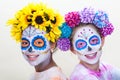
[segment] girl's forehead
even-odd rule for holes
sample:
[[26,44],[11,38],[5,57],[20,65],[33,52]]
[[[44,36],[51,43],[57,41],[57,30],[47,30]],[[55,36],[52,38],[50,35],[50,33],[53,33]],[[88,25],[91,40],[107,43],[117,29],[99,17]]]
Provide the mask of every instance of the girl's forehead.
[[96,28],[95,27],[90,25],[85,25],[87,26],[83,26],[81,27],[80,25],[80,27],[76,29],[76,34],[89,33],[89,34],[98,33]]
[[23,31],[22,36],[26,36],[27,38],[27,36],[31,37],[37,34],[41,35],[45,35],[47,33],[45,31],[41,30],[38,29],[32,26],[31,26],[27,28]]
[[93,27],[95,26],[91,26],[88,25],[84,26],[83,26],[76,29],[74,36],[74,40],[81,39],[79,38],[87,40],[92,36],[95,35],[100,36],[99,33],[98,33],[96,28]]

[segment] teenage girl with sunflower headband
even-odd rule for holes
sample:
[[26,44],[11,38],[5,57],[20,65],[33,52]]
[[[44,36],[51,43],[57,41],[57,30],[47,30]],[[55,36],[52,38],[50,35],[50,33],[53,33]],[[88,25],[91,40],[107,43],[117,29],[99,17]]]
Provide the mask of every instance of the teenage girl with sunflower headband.
[[68,50],[70,48],[71,51],[78,56],[78,58],[80,61],[78,65],[75,68],[73,72],[70,77],[70,80],[120,80],[120,70],[115,68],[110,65],[104,63],[100,61],[100,58],[102,54],[102,48],[104,44],[105,38],[106,36],[111,34],[113,32],[114,28],[110,22],[108,18],[108,16],[105,12],[101,11],[94,11],[94,9],[90,8],[84,8],[83,10],[79,12],[80,11],[69,12],[69,13],[65,15],[65,19],[66,23],[65,22],[61,28],[60,28],[62,32],[63,31],[62,35],[64,35],[58,40],[57,44],[60,49],[64,51]]
[[67,80],[67,79],[60,69],[54,61],[52,57],[52,55],[54,52],[56,48],[56,44],[55,43],[60,36],[61,36],[61,32],[59,28],[61,25],[63,21],[62,16],[58,13],[52,9],[47,7],[47,6],[42,3],[38,4],[34,4],[32,3],[26,6],[22,9],[18,11],[13,19],[8,20],[7,24],[10,25],[12,25],[11,34],[12,36],[16,41],[21,43],[21,50],[24,57],[28,62],[30,64],[35,67],[35,73],[31,79],[32,80]]

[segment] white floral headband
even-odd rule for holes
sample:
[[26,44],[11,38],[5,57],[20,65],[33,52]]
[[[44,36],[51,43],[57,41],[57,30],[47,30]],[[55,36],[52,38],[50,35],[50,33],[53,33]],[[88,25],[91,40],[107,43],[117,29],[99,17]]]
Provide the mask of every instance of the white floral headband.
[[71,45],[70,43],[71,43],[69,39],[71,35],[72,31],[73,28],[78,26],[79,24],[84,23],[90,23],[95,25],[99,30],[101,36],[106,37],[106,36],[111,34],[112,33],[114,29],[113,25],[109,22],[108,15],[103,11],[97,10],[99,11],[94,11],[94,9],[90,8],[84,8],[83,10],[79,12],[80,11],[69,12],[69,13],[65,15],[65,23],[63,23],[62,27],[60,29],[62,32],[61,36],[57,42],[57,44],[58,48],[62,50],[62,51],[66,51],[69,50],[69,49]]

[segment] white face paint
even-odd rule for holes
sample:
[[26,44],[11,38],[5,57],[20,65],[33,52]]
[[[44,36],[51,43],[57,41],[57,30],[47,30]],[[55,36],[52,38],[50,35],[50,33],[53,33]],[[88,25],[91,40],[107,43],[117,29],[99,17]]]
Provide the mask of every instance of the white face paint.
[[88,25],[86,27],[82,27],[77,29],[75,34],[73,38],[73,46],[74,48],[77,52],[78,58],[81,60],[90,64],[96,64],[94,63],[98,62],[99,58],[100,58],[101,54],[102,53],[100,49],[101,45],[101,37],[100,36],[94,28],[94,26]]
[[50,44],[49,42],[45,37],[46,32],[43,31],[39,31],[41,30],[35,28],[31,26],[30,26],[24,30],[22,36],[21,49],[24,57],[31,65],[35,66],[45,61],[49,61],[51,53],[50,55]]

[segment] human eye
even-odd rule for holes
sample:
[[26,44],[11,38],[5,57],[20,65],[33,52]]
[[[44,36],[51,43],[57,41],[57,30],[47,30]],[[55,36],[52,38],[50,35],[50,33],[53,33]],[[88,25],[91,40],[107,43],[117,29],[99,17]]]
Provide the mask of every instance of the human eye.
[[100,43],[100,40],[98,36],[93,36],[89,39],[89,43],[92,45],[96,45]]
[[38,38],[39,39],[34,40],[34,46],[39,47],[43,47],[44,45],[44,41],[42,39]]
[[29,46],[30,44],[28,40],[23,38],[21,42],[21,46],[24,48]]
[[80,50],[84,49],[87,45],[87,42],[83,40],[79,39],[80,40],[77,40],[75,44],[77,49]]

